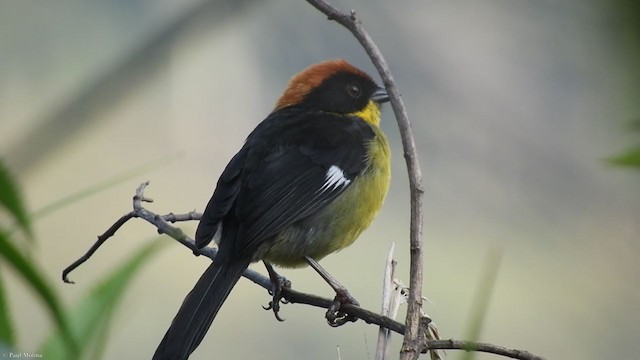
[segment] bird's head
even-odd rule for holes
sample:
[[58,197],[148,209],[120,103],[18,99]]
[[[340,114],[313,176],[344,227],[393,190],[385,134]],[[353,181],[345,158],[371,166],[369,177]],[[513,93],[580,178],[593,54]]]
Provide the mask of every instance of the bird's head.
[[340,114],[358,116],[373,125],[378,125],[380,120],[380,104],[389,100],[386,90],[377,85],[369,75],[353,66],[343,59],[327,61],[310,66],[292,78],[287,88],[276,104],[275,110],[293,106]]

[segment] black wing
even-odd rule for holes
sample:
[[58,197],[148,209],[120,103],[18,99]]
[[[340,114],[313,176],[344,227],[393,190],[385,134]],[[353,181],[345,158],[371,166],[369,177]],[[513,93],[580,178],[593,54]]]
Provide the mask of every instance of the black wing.
[[197,228],[195,238],[196,246],[199,248],[206,246],[213,238],[223,218],[230,210],[240,190],[241,181],[240,177],[246,156],[247,150],[246,146],[232,158],[232,159],[226,167],[218,181],[213,195],[207,205]]
[[[215,228],[222,217],[231,216],[238,228],[234,244],[236,254],[249,256],[262,242],[271,238],[290,225],[317,212],[342,193],[365,168],[367,143],[375,135],[369,125],[360,119],[329,114],[286,110],[273,114],[257,127],[247,140],[243,148],[225,170],[216,190],[203,216],[203,221],[216,222]],[[208,235],[213,236],[216,231],[209,227]],[[237,163],[243,165],[241,170],[236,170]]]
[[[264,134],[256,133],[256,159],[253,151],[249,153],[247,162],[250,170],[243,179],[242,187],[235,204],[235,213],[239,226],[235,247],[236,252],[240,254],[249,254],[260,244],[294,223],[316,213],[343,192],[364,169],[366,162],[366,144],[374,135],[373,130],[365,122],[355,118],[319,113],[310,114],[306,113],[265,130]],[[261,143],[261,139],[278,139],[276,144]]]

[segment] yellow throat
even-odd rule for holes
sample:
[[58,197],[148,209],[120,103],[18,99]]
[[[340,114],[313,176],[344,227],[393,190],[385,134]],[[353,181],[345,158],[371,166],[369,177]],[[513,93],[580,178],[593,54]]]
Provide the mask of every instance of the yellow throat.
[[366,122],[376,127],[378,127],[380,123],[381,117],[381,112],[379,107],[377,103],[372,100],[370,100],[363,110],[356,112],[348,114],[350,115],[359,117]]

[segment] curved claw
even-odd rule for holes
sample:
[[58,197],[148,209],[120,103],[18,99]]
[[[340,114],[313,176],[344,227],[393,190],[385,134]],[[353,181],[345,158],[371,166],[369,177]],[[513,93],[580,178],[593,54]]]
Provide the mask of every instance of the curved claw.
[[280,317],[279,312],[279,307],[277,308],[273,307],[274,316],[278,321],[283,322],[285,321],[285,319]]
[[272,289],[268,291],[271,296],[272,294],[272,299],[267,306],[263,306],[263,309],[268,310],[272,310],[276,319],[281,322],[285,320],[279,314],[280,308],[280,304],[286,304],[290,302],[283,298],[282,291],[285,288],[291,288],[291,282],[285,278],[279,275],[271,268],[267,267],[269,271],[270,278],[272,283]]
[[274,315],[277,320],[281,322],[285,321],[285,319],[280,317],[279,312],[279,305],[277,306],[273,306],[274,302],[272,301],[270,301],[267,306],[262,306],[264,310],[273,310]]
[[346,291],[341,293],[337,293],[333,303],[328,309],[325,315],[328,323],[331,327],[338,327],[343,325],[349,322],[355,322],[358,318],[339,310],[345,304],[359,306],[358,301],[354,298]]

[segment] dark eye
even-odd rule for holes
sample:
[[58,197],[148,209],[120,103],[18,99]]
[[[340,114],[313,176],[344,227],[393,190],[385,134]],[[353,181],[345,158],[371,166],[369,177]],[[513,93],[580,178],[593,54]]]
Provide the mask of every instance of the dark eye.
[[361,96],[362,92],[360,86],[356,84],[352,83],[347,85],[346,90],[349,95],[350,96],[355,99],[359,98]]

